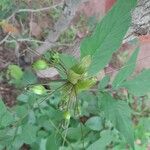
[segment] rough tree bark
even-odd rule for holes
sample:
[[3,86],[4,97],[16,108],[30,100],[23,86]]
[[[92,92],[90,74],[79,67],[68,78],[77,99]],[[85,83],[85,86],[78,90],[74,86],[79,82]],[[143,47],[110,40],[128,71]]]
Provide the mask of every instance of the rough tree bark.
[[150,0],[138,0],[138,2],[137,6],[133,12],[132,17],[132,24],[125,38],[124,43],[129,41],[135,38],[140,35],[143,35],[150,34]]

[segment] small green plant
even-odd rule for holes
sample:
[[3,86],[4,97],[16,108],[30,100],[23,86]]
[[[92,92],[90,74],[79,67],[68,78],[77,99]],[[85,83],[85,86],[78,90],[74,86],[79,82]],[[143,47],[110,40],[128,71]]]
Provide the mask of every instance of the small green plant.
[[6,19],[6,16],[7,18],[10,14],[12,10],[13,6],[13,1],[11,0],[3,0],[5,1],[1,0],[0,3],[0,12],[1,10],[0,16],[0,20],[5,19]]
[[70,43],[74,41],[76,36],[76,32],[77,32],[75,28],[75,27],[72,26],[63,33],[62,34],[59,39],[60,43],[65,44],[66,43]]
[[[1,100],[0,103],[0,149],[15,150],[19,150],[25,144],[29,146],[31,150],[84,150],[101,150],[112,149],[116,150],[125,149],[135,149],[134,141],[135,141],[132,121],[131,116],[133,112],[130,106],[135,95],[138,99],[139,98],[144,96],[150,92],[150,84],[149,80],[150,76],[150,70],[145,70],[135,76],[133,74],[139,49],[137,48],[126,63],[124,67],[119,71],[111,83],[109,76],[105,76],[101,81],[97,81],[96,75],[110,62],[112,55],[119,47],[131,23],[131,11],[136,7],[136,0],[118,0],[114,6],[102,20],[102,21],[98,23],[95,30],[91,36],[85,38],[81,43],[80,50],[81,56],[78,60],[74,57],[69,55],[52,52],[47,53],[33,64],[33,70],[38,70],[45,69],[50,66],[55,67],[60,73],[61,79],[57,80],[52,80],[44,84],[38,83],[37,78],[31,70],[24,71],[16,65],[9,66],[8,71],[8,77],[13,84],[23,90],[25,86],[27,88],[17,96],[17,105],[11,108],[7,108]],[[137,138],[138,138],[140,130],[143,131],[143,127],[146,123],[144,122],[135,128]],[[121,96],[116,94],[120,89],[124,89],[127,91],[127,95]],[[142,137],[147,139],[147,135],[143,134]]]

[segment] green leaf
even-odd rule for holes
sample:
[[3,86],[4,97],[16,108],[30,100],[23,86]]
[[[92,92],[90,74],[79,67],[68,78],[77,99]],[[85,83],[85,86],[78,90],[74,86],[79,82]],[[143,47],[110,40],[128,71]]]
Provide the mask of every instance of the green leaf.
[[27,124],[25,125],[23,125],[22,130],[22,134],[21,132],[20,138],[23,142],[27,144],[31,144],[36,141],[36,137],[37,127],[33,125]]
[[67,54],[58,54],[60,55],[60,59],[63,63],[66,68],[69,69],[73,66],[75,66],[73,65],[77,63],[77,59],[76,61],[75,57],[72,56]]
[[91,114],[97,115],[99,113],[98,102],[96,95],[95,95],[91,92],[87,91],[83,91],[85,92],[81,92],[79,95],[79,98],[82,104],[81,107],[81,112],[82,116],[86,115],[84,116],[89,116]]
[[72,67],[71,69],[75,72],[79,74],[83,74],[87,72],[87,70],[91,63],[91,57],[92,56],[88,55],[84,57],[79,61],[81,62],[79,62]]
[[[85,126],[81,124],[81,125],[76,126],[78,127],[69,127],[67,130],[67,136],[66,136],[69,141],[74,141],[72,142],[79,141],[83,141],[81,140],[82,138],[82,137],[86,136],[89,132],[89,128],[88,128]],[[66,130],[64,130],[63,133],[64,137],[66,133]],[[82,134],[81,131],[81,127],[82,129]]]
[[108,84],[110,80],[110,77],[109,76],[105,76],[99,83],[98,86],[99,91],[100,90],[105,88]]
[[[68,70],[76,64],[78,63],[77,59],[74,57],[70,55],[66,54],[59,54],[60,61],[61,65],[63,65],[64,68]],[[58,65],[57,67],[58,71],[62,78],[66,79],[67,78],[66,73],[65,73],[63,68],[62,67]]]
[[11,124],[13,121],[14,120],[12,114],[10,112],[6,111],[5,113],[1,118],[0,125],[1,127],[5,127]]
[[32,71],[28,70],[29,71],[25,71],[21,80],[21,84],[24,86],[26,86],[30,84],[34,84],[37,83],[37,77]]
[[120,70],[116,76],[112,84],[113,87],[117,89],[124,80],[128,78],[126,77],[129,77],[133,72],[136,65],[137,56],[139,51],[139,48],[136,49],[136,50],[132,55],[128,61],[123,68],[123,69]]
[[96,116],[94,117],[92,117],[86,121],[85,125],[92,130],[99,131],[103,128],[102,123],[102,121],[100,117]]
[[29,96],[25,93],[21,93],[23,94],[20,94],[17,98],[18,101],[23,102],[27,102],[29,100]]
[[17,117],[22,118],[26,115],[28,114],[28,107],[25,105],[21,105],[23,106],[17,106],[14,108],[16,113]]
[[103,131],[101,134],[101,138],[96,141],[87,148],[87,150],[106,150],[106,146],[110,144],[110,143],[113,139],[113,136],[111,131],[107,130]]
[[[76,141],[81,139],[81,128],[79,127],[75,127],[77,128],[70,127],[69,129],[68,127],[67,133],[67,137],[68,139]],[[65,136],[65,133],[64,134]]]
[[0,100],[0,119],[2,117],[7,110],[5,105],[1,99]]
[[130,80],[123,82],[120,86],[120,87],[124,87],[128,89],[130,93],[131,92],[133,95],[138,96],[142,96],[148,93],[149,91],[150,93],[150,69],[146,70],[145,70],[138,75],[134,78]]
[[9,124],[13,122],[13,120],[14,120],[12,115],[7,109],[5,105],[1,99],[0,101],[0,127],[5,127],[9,125]]
[[134,149],[134,136],[132,127],[131,118],[131,111],[127,103],[126,102],[113,99],[109,94],[105,93],[100,93],[102,94],[101,101],[101,108],[103,112],[104,110],[105,117],[112,122],[115,128],[123,135],[129,145],[130,144]]
[[20,80],[21,79],[23,75],[23,71],[22,70],[19,66],[15,65],[9,65],[8,70],[10,74],[11,77],[17,80]]
[[94,33],[89,37],[85,38],[81,44],[80,51],[81,49],[81,57],[88,56],[86,55],[91,55],[92,57],[92,63],[89,69],[89,75],[94,75],[99,72],[99,70],[103,69],[110,60],[113,53],[114,52],[118,49],[130,25],[131,19],[131,10],[135,7],[136,3],[136,0],[125,0],[127,1],[122,0],[118,0],[112,9],[102,20],[97,26]]
[[56,134],[54,133],[50,135],[47,140],[46,145],[46,150],[59,150],[59,144],[57,139],[56,141]]

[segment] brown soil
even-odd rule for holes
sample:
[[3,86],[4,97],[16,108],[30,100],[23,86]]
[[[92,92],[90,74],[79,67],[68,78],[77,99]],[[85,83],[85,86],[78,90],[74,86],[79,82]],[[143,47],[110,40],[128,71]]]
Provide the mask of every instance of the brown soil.
[[8,65],[11,64],[16,63],[16,59],[15,55],[13,51],[9,49],[6,49],[4,45],[3,45],[1,46],[0,47],[0,77],[3,79],[0,79],[0,98],[2,98],[2,100],[7,104],[5,105],[12,107],[10,106],[14,105],[16,97],[16,91],[14,87],[10,85],[9,84],[5,76],[6,74]]

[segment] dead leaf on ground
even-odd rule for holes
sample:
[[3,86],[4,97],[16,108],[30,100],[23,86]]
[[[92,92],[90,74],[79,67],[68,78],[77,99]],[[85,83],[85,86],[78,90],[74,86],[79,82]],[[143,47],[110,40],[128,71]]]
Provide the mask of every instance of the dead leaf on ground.
[[2,22],[1,24],[2,28],[5,33],[11,33],[17,35],[15,34],[19,34],[19,30],[12,24],[7,22]]
[[79,12],[83,12],[87,17],[93,16],[97,16],[99,19],[99,16],[103,16],[105,12],[105,0],[100,0],[102,1],[98,0],[89,0],[89,1],[81,5],[79,9]]
[[38,23],[41,28],[44,29],[48,28],[52,28],[54,24],[52,18],[51,18],[48,16],[43,16],[39,18],[38,21],[40,23]]
[[42,33],[42,28],[38,25],[40,24],[35,23],[37,22],[31,21],[29,25],[30,27],[30,29],[31,35],[37,37],[35,38],[39,38],[40,37]]

